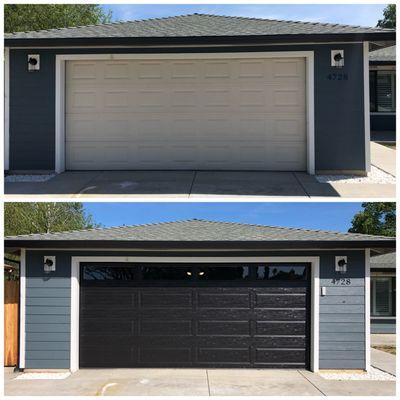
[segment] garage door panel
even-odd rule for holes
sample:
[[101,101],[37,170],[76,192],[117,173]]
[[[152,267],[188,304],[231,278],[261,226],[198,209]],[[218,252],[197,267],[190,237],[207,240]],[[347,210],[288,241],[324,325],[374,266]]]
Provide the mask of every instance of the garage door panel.
[[288,335],[306,335],[306,324],[302,321],[297,323],[295,322],[281,323],[283,322],[260,321],[256,321],[256,330],[255,335],[278,335],[284,332]]
[[67,61],[66,70],[66,168],[71,169],[215,169],[304,170],[306,166],[305,81],[305,63],[303,58],[283,59],[148,60]]
[[286,349],[288,350],[270,349],[256,349],[256,353],[255,360],[256,363],[263,363],[272,364],[277,362],[286,363],[295,363],[299,365],[304,365],[306,358],[306,354],[304,350]]
[[233,348],[226,347],[224,348],[204,348],[200,347],[198,350],[198,363],[215,364],[213,363],[230,364],[246,365],[250,366],[251,359],[250,350],[248,347],[238,348],[237,347]]
[[269,308],[306,308],[306,298],[305,294],[303,295],[295,295],[291,294],[287,295],[278,295],[260,294],[256,294],[256,302],[255,307],[260,308],[264,308],[262,307]]
[[264,320],[269,321],[287,321],[296,320],[294,321],[304,320],[306,317],[306,310],[304,309],[297,310],[289,309],[273,310],[275,309],[255,309],[254,311],[256,319]]
[[139,357],[138,362],[145,366],[146,364],[155,365],[159,364],[174,365],[174,364],[179,365],[186,364],[191,365],[192,361],[192,347],[160,347],[152,346],[150,347],[141,347],[139,350]]
[[[281,266],[275,264],[267,267],[233,265],[218,267],[208,265],[194,268],[182,265],[175,271],[173,266],[139,266],[131,265],[133,274],[125,267],[120,270],[124,273],[111,273],[112,267],[108,267],[107,274],[99,274],[99,267],[88,267],[91,274],[82,271],[81,276],[95,278],[81,283],[80,330],[81,366],[92,367],[165,367],[170,366],[187,367],[304,367],[308,362],[308,316],[307,299],[309,295],[309,281],[306,277],[307,266]],[[297,280],[273,280],[270,276],[291,276]],[[162,282],[173,277],[180,277],[181,281],[175,280]],[[124,305],[119,304],[117,299],[125,301]],[[96,305],[95,298],[102,298]],[[111,276],[115,276],[114,280],[106,280]],[[152,287],[152,282],[157,283],[157,287]],[[116,346],[115,354],[110,350]],[[181,273],[191,271],[190,275]],[[260,276],[261,281],[253,277]]]

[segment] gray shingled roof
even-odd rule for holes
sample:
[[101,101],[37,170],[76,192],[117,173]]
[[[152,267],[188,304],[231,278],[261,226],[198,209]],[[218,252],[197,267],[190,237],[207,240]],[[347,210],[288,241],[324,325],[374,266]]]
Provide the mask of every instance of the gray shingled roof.
[[45,234],[39,234],[23,235],[5,238],[6,241],[145,241],[177,241],[181,242],[212,241],[315,241],[323,242],[330,241],[388,241],[394,239],[386,237],[348,233],[291,228],[224,222],[210,221],[194,219],[190,220],[151,224],[105,228]]
[[369,53],[369,60],[373,62],[391,61],[395,62],[396,60],[396,47],[395,45],[376,50]]
[[371,268],[396,268],[396,252],[391,252],[389,253],[388,253],[371,257],[370,264]]
[[253,18],[223,16],[203,14],[191,14],[171,17],[121,22],[95,25],[17,33],[5,34],[5,39],[48,39],[71,38],[111,38],[188,37],[226,36],[278,35],[321,34],[356,34],[371,33],[394,32],[391,30],[378,28],[322,23],[276,20]]

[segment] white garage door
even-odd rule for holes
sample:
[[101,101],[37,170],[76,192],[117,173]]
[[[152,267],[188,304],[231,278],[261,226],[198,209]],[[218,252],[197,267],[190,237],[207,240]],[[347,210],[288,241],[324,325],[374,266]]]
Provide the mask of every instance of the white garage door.
[[305,73],[305,58],[271,58],[239,59],[229,59],[68,61],[66,65],[66,167],[70,170],[179,169],[232,170],[306,170]]

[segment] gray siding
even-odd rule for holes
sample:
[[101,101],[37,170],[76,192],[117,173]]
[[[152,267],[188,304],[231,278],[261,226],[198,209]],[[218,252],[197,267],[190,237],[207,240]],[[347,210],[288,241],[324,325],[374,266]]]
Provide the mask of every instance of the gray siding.
[[25,323],[26,339],[26,368],[69,368],[70,352],[70,312],[71,290],[70,267],[70,257],[58,255],[56,272],[50,275],[43,274],[43,257],[46,253],[32,252],[27,252],[26,259],[26,319]]
[[[266,252],[262,255],[279,256],[321,256],[320,275],[321,286],[327,286],[327,296],[320,298],[320,368],[364,368],[365,364],[364,353],[365,342],[364,337],[364,251],[316,252],[305,251],[287,252]],[[81,252],[41,251],[27,251],[26,264],[27,277],[26,282],[26,368],[69,368],[70,350],[70,280],[71,256],[96,255],[121,255],[121,253],[101,252]],[[336,286],[330,281],[336,276],[334,272],[334,255],[348,255],[349,272],[342,277],[351,278],[351,286]],[[50,275],[43,274],[43,255],[56,255],[56,272]],[[138,255],[134,253],[123,252],[124,255]]]
[[[244,47],[237,48],[238,51],[315,51],[315,157],[317,170],[365,170],[364,102],[363,97],[363,44],[332,44],[330,45],[264,46],[248,48]],[[54,148],[55,144],[54,132],[55,120],[55,50],[34,49],[30,50],[22,50],[12,49],[10,55],[10,169],[14,170],[35,169],[51,170],[55,168]],[[59,49],[56,53],[118,53],[149,52],[149,50],[117,49],[71,49],[65,50]],[[344,69],[338,70],[330,66],[330,50],[339,48],[345,50],[345,64]],[[29,53],[41,54],[41,70],[36,72],[28,72],[26,61]],[[328,80],[329,73],[338,73],[347,74],[348,80]],[[204,48],[200,52],[232,51],[231,47],[216,49]],[[177,48],[154,50],[151,52],[178,52]],[[185,51],[194,52],[190,49]]]
[[[326,296],[320,298],[320,368],[324,369],[357,368],[365,368],[365,287],[364,283],[365,271],[365,257],[364,252],[352,252],[348,257],[348,272],[344,274],[336,274],[334,270],[334,264],[328,256],[321,257],[320,285],[326,287]],[[333,282],[334,278],[350,279],[349,285],[338,285]]]

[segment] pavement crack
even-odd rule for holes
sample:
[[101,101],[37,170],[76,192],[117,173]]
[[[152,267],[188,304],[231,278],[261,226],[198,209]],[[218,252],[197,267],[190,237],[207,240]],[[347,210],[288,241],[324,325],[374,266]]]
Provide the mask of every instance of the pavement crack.
[[210,386],[209,381],[208,371],[206,368],[206,371],[207,383],[209,396],[211,396]]
[[304,192],[304,193],[307,197],[311,198],[311,197],[302,183],[301,180],[300,180],[295,172],[293,172],[294,177]]
[[300,375],[302,376],[314,387],[324,396],[327,396],[324,392],[309,379],[308,378],[307,376],[303,374],[300,370],[297,370]]

